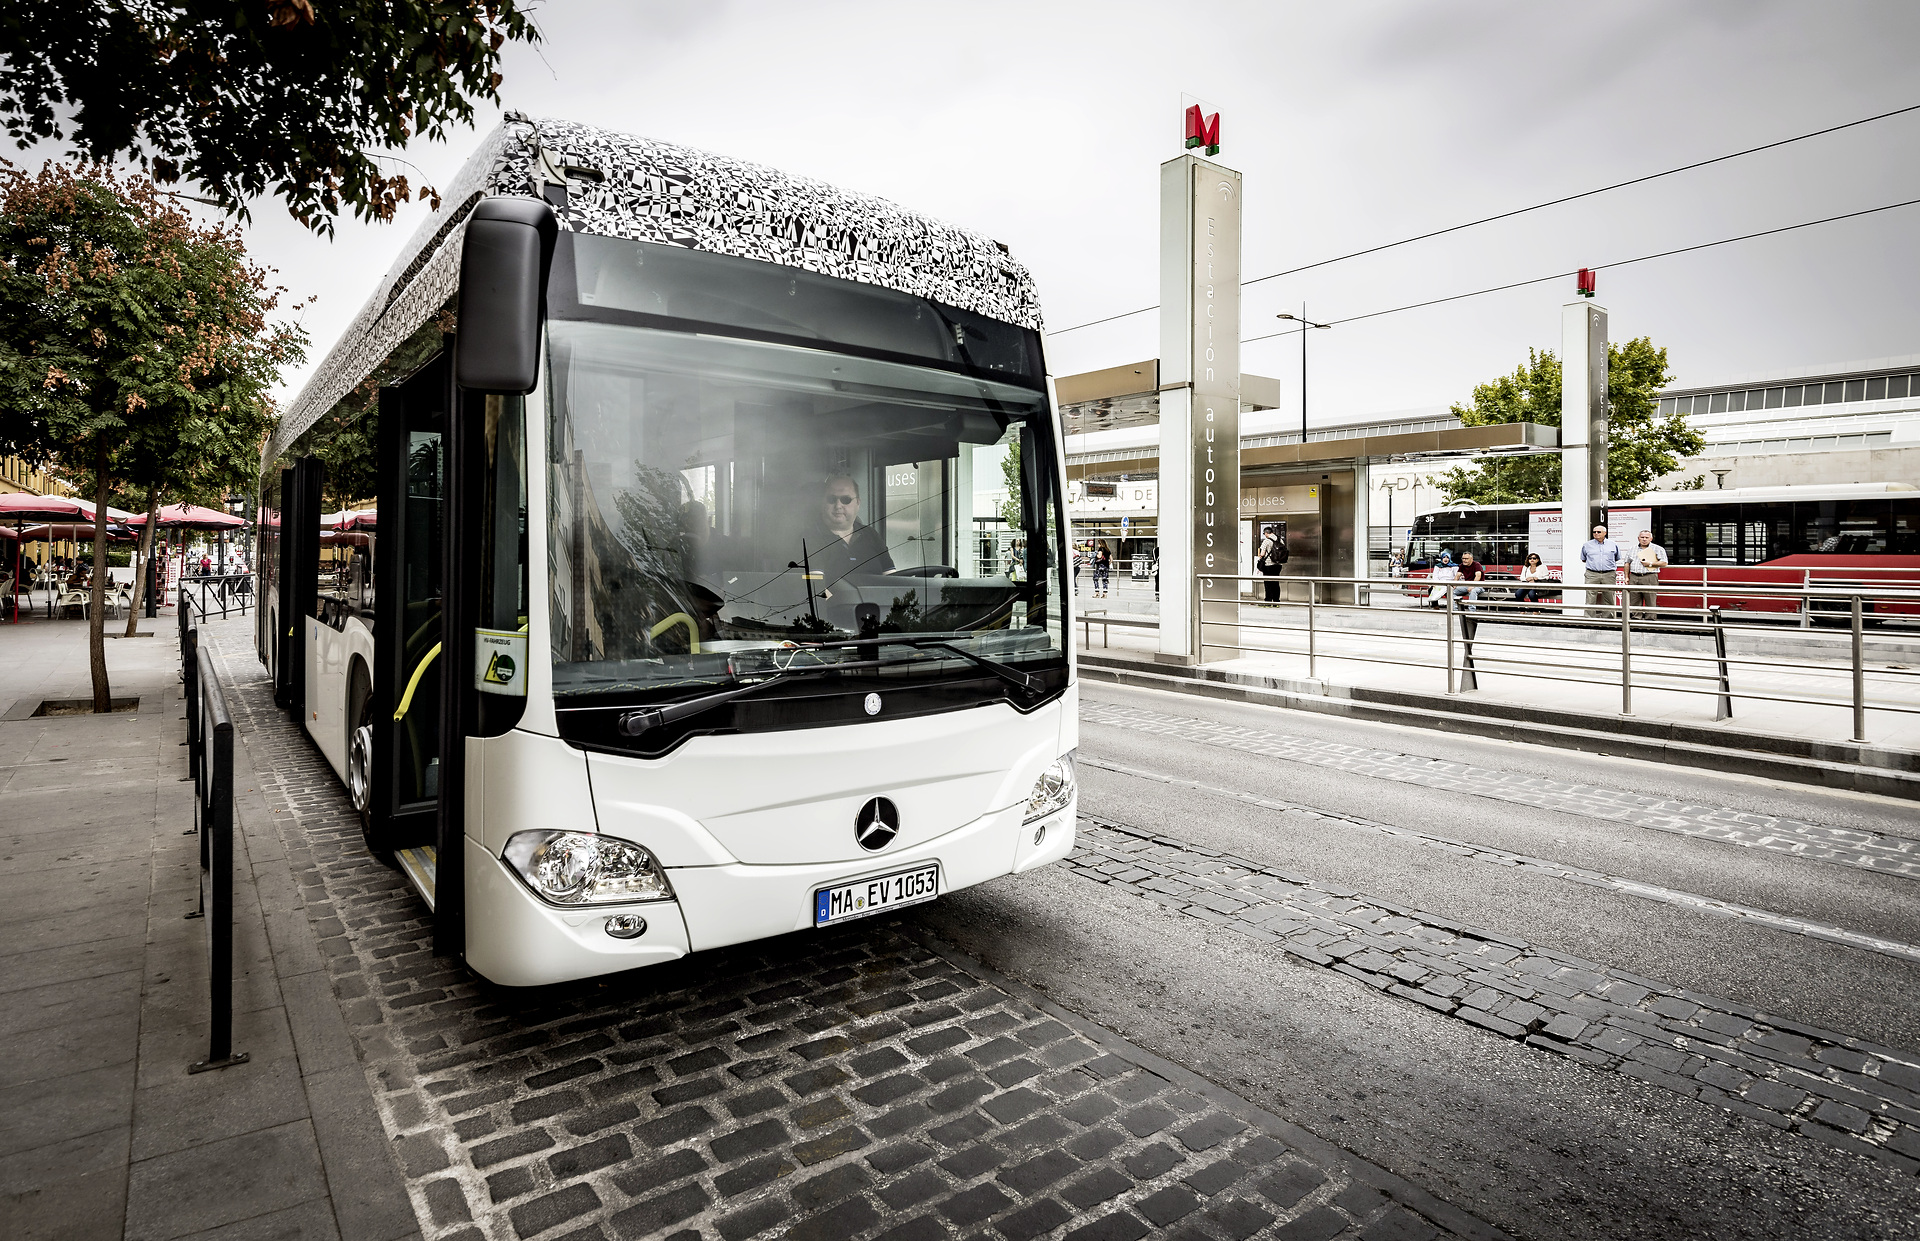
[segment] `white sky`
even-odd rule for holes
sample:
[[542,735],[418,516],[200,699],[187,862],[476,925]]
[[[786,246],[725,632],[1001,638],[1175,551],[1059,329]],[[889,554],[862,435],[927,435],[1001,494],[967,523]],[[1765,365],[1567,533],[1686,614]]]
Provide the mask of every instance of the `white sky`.
[[[1920,101],[1920,7],[1909,0],[1687,3],[1138,3],[623,3],[553,0],[537,14],[546,42],[508,50],[506,105],[722,152],[883,196],[999,238],[1037,274],[1048,324],[1060,328],[1157,301],[1157,164],[1178,153],[1183,91],[1222,109],[1222,160],[1245,173],[1248,277]],[[1255,287],[1245,300],[1244,337],[1275,330],[1274,311],[1305,303],[1314,319],[1335,318],[1920,196],[1920,112],[1834,136]],[[1710,383],[1759,372],[1920,353],[1920,206],[1599,275],[1615,339],[1644,334],[1669,347],[1678,384]],[[1559,306],[1573,297],[1572,279],[1313,333],[1309,398],[1314,423],[1462,401],[1474,383],[1513,369],[1530,346],[1558,348]],[[322,357],[426,210],[378,227],[343,220],[332,243],[305,234],[275,202],[262,202],[247,241],[294,295],[320,295],[304,317]],[[1049,339],[1051,369],[1062,375],[1154,355],[1155,315]],[[1282,377],[1285,409],[1298,411],[1298,340],[1249,344],[1243,369]],[[403,153],[442,186],[478,139],[469,132]]]

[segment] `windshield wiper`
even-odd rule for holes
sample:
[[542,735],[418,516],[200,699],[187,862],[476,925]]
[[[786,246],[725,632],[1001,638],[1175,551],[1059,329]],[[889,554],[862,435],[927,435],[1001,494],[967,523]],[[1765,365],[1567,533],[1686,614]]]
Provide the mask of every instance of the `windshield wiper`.
[[903,645],[915,649],[936,649],[943,650],[970,661],[1031,694],[1037,695],[1045,690],[1045,683],[1037,677],[954,644],[951,640],[942,638],[917,638],[900,635],[881,635],[875,637],[808,645],[818,647]]
[[693,698],[656,707],[638,708],[622,713],[617,720],[618,731],[627,736],[636,736],[690,717],[773,684],[801,675],[864,669],[873,669],[913,662],[909,660],[865,660],[828,664],[811,664],[798,667],[791,666],[769,673],[764,679]]

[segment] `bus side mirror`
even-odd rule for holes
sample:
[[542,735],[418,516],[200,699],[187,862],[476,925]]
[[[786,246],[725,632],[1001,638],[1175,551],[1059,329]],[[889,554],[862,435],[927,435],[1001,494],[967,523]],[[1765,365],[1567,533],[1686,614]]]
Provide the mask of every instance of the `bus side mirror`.
[[542,200],[517,197],[489,197],[478,202],[467,223],[462,252],[454,363],[456,384],[474,392],[526,395],[537,383],[545,287],[559,225],[550,206]]

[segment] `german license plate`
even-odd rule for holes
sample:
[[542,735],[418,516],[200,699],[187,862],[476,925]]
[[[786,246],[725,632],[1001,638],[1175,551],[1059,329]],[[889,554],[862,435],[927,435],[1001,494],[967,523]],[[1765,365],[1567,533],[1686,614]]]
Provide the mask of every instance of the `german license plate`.
[[937,863],[930,863],[907,871],[818,889],[815,893],[815,926],[825,926],[932,900],[938,895],[939,867]]

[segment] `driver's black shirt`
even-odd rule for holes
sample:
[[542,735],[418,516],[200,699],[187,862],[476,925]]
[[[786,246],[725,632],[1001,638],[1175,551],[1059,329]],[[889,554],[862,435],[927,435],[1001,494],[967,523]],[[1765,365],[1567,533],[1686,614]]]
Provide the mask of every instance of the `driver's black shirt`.
[[894,569],[894,564],[879,532],[871,526],[856,526],[848,539],[844,540],[822,527],[818,527],[808,535],[806,548],[812,571],[822,574],[821,583],[828,588],[850,574],[880,574]]

